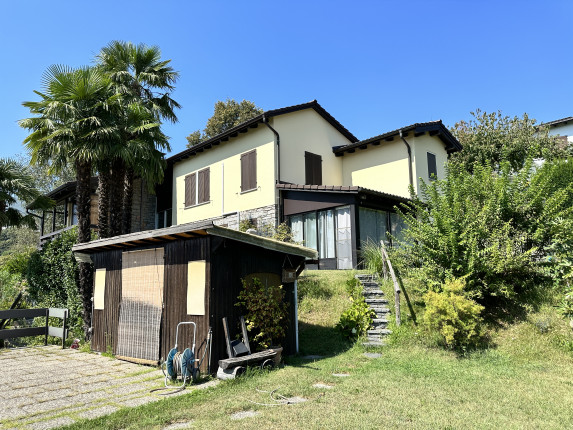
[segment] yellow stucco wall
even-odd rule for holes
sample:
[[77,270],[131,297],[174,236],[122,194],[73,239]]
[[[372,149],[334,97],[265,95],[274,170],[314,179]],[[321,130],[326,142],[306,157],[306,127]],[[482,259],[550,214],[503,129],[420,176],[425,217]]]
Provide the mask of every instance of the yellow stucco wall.
[[392,142],[383,142],[378,146],[368,145],[367,149],[363,150],[357,148],[355,153],[345,153],[342,158],[343,186],[357,186],[405,197],[409,197],[408,187],[409,183],[408,156],[406,147],[402,141],[395,138]]
[[271,124],[280,135],[281,143],[280,151],[281,175],[281,181],[297,184],[305,184],[305,151],[320,155],[322,159],[322,184],[327,185],[342,185],[342,160],[331,151],[333,146],[346,145],[352,143],[341,134],[321,116],[312,109],[304,110],[274,117]]
[[[173,202],[173,224],[180,224],[218,217],[225,213],[248,210],[268,205],[275,204],[275,149],[274,136],[268,128],[262,124],[257,128],[251,130],[217,146],[175,164],[173,176],[174,185]],[[185,190],[185,176],[203,169],[210,167],[210,201],[204,204],[186,208],[184,204]],[[255,148],[257,152],[257,188],[253,191],[241,193],[241,168],[240,155]]]
[[426,134],[415,138],[407,139],[412,147],[412,154],[414,162],[414,180],[416,185],[416,189],[420,190],[420,177],[427,183],[429,182],[427,155],[428,152],[433,153],[436,157],[436,163],[438,179],[444,179],[446,174],[445,167],[447,160],[447,153],[443,142],[439,138],[430,136]]
[[[358,186],[404,197],[409,197],[409,181],[408,154],[406,146],[399,138],[395,137],[393,141],[383,142],[378,146],[368,145],[367,149],[362,150],[357,148],[355,153],[345,153],[342,159],[343,185],[348,186]],[[443,143],[439,138],[430,136],[426,134],[415,138],[411,134],[405,138],[411,147],[412,159],[412,170],[415,191],[419,193],[420,185],[420,176],[428,183],[427,151],[435,154],[438,174],[438,178],[445,178],[445,164],[447,160],[447,153]]]

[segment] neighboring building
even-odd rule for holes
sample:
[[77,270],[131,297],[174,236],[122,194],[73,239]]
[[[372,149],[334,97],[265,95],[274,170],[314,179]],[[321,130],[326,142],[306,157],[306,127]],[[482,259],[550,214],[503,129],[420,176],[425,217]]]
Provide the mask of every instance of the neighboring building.
[[541,124],[541,125],[549,127],[549,135],[558,135],[564,140],[568,142],[573,142],[573,117],[568,117],[553,121]]
[[[78,224],[77,207],[75,203],[76,191],[76,181],[66,183],[45,195],[57,203],[51,211],[42,211],[39,216],[40,222],[40,245],[64,231],[69,229]],[[133,194],[131,232],[155,229],[157,223],[156,216],[156,197],[148,192],[144,182],[137,177],[133,183]],[[91,228],[97,231],[98,217],[98,197],[97,193],[98,181],[97,177],[92,177],[91,181],[90,222]]]
[[445,176],[444,165],[450,153],[461,149],[461,145],[440,121],[415,124],[360,141],[316,102],[312,102],[265,112],[219,135],[171,157],[167,161],[173,179],[170,185],[167,174],[164,188],[158,195],[172,195],[171,205],[164,199],[158,210],[167,225],[170,212],[172,225],[208,220],[218,225],[236,229],[246,220],[260,229],[287,221],[291,227],[296,240],[318,251],[319,257],[314,267],[346,269],[357,267],[360,243],[366,240],[386,240],[386,231],[398,235],[401,225],[393,207],[408,199],[410,185],[417,194],[420,188],[420,178],[426,181]]

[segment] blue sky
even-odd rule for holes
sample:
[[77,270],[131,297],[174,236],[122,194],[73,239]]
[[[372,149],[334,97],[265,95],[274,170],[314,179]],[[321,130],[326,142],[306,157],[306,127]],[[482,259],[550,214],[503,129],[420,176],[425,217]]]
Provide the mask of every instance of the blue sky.
[[291,1],[274,2],[248,1],[114,1],[82,2],[76,1],[29,1],[3,2],[0,20],[0,35],[4,53],[0,75],[3,86],[0,108],[0,158],[24,152],[22,142],[28,133],[17,126],[17,121],[30,115],[21,102],[38,99],[32,90],[40,90],[42,73],[52,64],[75,66],[90,64],[100,48],[115,39],[160,46],[163,55],[181,75],[173,96],[183,107],[178,113],[180,123],[165,126],[174,153],[185,150],[185,136],[197,129],[202,129],[212,113],[214,102],[228,98],[251,100],[266,110],[302,103],[315,99],[358,138],[363,139],[413,123],[441,119],[449,126],[469,117],[476,108],[488,111],[500,110],[510,116],[526,113],[542,122],[573,115],[573,87],[569,79],[573,58],[571,54],[573,2],[548,0],[543,2],[521,1]]

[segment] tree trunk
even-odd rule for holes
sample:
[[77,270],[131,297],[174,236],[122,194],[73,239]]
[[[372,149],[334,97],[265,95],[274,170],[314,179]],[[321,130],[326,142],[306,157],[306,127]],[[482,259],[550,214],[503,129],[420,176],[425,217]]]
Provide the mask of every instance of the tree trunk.
[[[125,172],[124,189],[123,201],[122,216],[122,233],[126,234],[131,232],[132,204],[133,204],[133,184],[134,174],[133,169],[127,168]],[[141,205],[144,202],[140,202]]]
[[106,238],[110,237],[109,231],[110,203],[110,182],[111,176],[109,168],[104,167],[99,171],[98,190],[98,220],[99,238]]
[[110,209],[110,221],[109,232],[111,237],[116,236],[121,234],[122,230],[122,211],[125,172],[125,167],[123,161],[120,159],[115,159],[112,164],[109,211]]
[[[0,213],[4,213],[6,210],[7,206],[6,201],[2,200],[0,200]],[[1,234],[3,227],[3,226],[0,222],[0,234]]]
[[83,163],[77,162],[76,165],[77,178],[76,187],[76,200],[78,220],[78,242],[81,243],[89,242],[91,238],[90,223],[90,213],[91,207],[90,203],[91,197],[91,163]]
[[[76,200],[78,215],[78,242],[81,243],[89,242],[91,237],[90,224],[91,173],[91,163],[76,162],[77,181],[76,184]],[[83,306],[83,316],[84,328],[86,339],[89,337],[89,329],[91,325],[92,272],[91,264],[79,262],[79,272],[78,287]]]

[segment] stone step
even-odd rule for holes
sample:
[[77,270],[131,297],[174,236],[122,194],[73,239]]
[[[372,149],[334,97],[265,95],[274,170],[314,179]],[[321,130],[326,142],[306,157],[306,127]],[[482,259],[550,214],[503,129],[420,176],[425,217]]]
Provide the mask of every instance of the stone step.
[[364,295],[384,295],[384,294],[380,289],[376,289],[372,288],[373,289],[365,289],[363,292]]
[[[373,311],[377,314],[389,314],[390,313],[390,309],[386,306],[370,306]],[[379,315],[381,316],[383,315]]]
[[361,284],[365,289],[370,288],[380,288],[379,283],[372,281],[370,282],[361,282]]
[[365,300],[367,304],[373,305],[378,304],[388,304],[388,300],[384,298],[366,298]]
[[387,324],[389,322],[387,318],[375,318],[374,320],[373,318],[373,323],[376,324]]
[[392,331],[388,329],[384,328],[380,329],[373,329],[367,330],[367,333],[370,337],[370,335],[374,336],[375,335],[388,335],[392,333]]
[[369,341],[363,342],[363,346],[368,347],[381,347],[386,345],[386,343],[382,341],[373,341],[367,340]]

